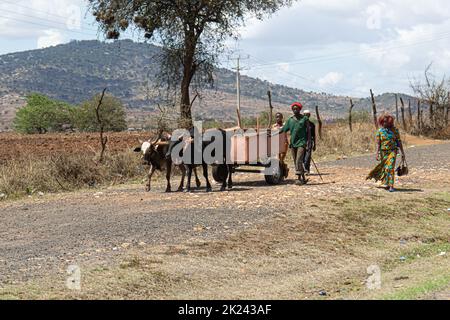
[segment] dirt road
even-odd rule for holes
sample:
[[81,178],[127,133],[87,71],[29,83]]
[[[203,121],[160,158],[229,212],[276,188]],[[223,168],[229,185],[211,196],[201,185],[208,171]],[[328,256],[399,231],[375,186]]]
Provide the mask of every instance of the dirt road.
[[[321,208],[315,204],[337,203],[348,196],[361,201],[377,199],[386,196],[386,191],[377,188],[375,184],[364,180],[368,168],[374,163],[373,155],[320,164],[325,180],[323,184],[317,176],[312,176],[310,185],[303,188],[294,185],[291,180],[283,185],[271,187],[265,185],[263,177],[255,175],[236,175],[236,186],[232,192],[206,194],[202,189],[192,194],[175,193],[163,194],[164,186],[160,183],[155,185],[155,190],[145,194],[141,185],[115,187],[106,189],[35,197],[20,201],[0,203],[0,287],[20,284],[31,280],[35,281],[45,276],[64,274],[68,265],[77,264],[91,268],[110,265],[126,257],[131,252],[163,246],[170,249],[188,243],[225,241],[248,230],[257,230],[298,212],[300,219],[307,225],[302,227],[300,234],[307,239],[316,233],[315,226],[321,223]],[[450,143],[408,149],[408,159],[412,172],[410,176],[401,179],[398,186],[400,192],[398,196],[407,199],[443,191],[450,192]]]

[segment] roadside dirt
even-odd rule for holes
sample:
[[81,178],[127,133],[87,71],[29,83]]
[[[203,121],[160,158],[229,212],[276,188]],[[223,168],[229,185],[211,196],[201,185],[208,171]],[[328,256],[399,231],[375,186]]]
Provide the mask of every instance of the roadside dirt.
[[[396,253],[392,243],[379,248],[369,255],[361,253],[369,241],[363,222],[364,215],[349,215],[339,209],[348,205],[349,212],[358,212],[357,208],[366,202],[372,206],[374,202],[381,201],[393,205],[398,201],[407,203],[423,199],[425,205],[429,197],[450,191],[450,144],[408,148],[408,161],[412,170],[408,177],[401,178],[397,186],[400,191],[392,196],[372,182],[365,181],[368,170],[374,163],[373,155],[319,164],[324,181],[312,174],[309,186],[299,187],[290,180],[280,186],[267,186],[262,175],[236,174],[235,189],[229,192],[206,194],[203,189],[191,194],[178,193],[164,194],[164,183],[158,182],[151,193],[144,193],[143,186],[134,185],[30,198],[22,201],[0,203],[0,288],[38,282],[51,276],[64,277],[68,265],[75,264],[89,270],[102,267],[106,270],[132,256],[139,256],[139,265],[165,264],[164,274],[176,274],[187,281],[191,289],[182,294],[185,285],[165,284],[165,289],[157,288],[145,297],[200,298],[289,298],[300,299],[316,297],[318,286],[330,285],[341,279],[355,280],[350,275],[361,276],[361,263],[371,259],[387,259],[383,256],[390,247]],[[388,238],[396,243],[409,233],[403,229],[397,239],[390,229]],[[379,228],[389,228],[389,220],[381,220]],[[348,223],[353,221],[360,226],[353,231]],[[245,288],[238,285],[243,276],[247,279]],[[423,237],[436,232],[425,228]],[[281,284],[274,285],[280,278],[280,271],[283,275]],[[206,265],[212,268],[202,277]],[[205,290],[207,281],[211,283],[209,292]],[[228,269],[230,273],[226,277],[221,275]],[[378,212],[376,207],[370,207],[373,213]],[[126,268],[123,272],[133,272]]]

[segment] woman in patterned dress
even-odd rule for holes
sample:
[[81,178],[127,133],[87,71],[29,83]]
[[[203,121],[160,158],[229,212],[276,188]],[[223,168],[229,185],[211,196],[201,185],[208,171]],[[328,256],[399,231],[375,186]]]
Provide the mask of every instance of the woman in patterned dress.
[[402,160],[405,160],[405,154],[399,131],[394,125],[394,117],[389,114],[384,114],[379,119],[379,124],[381,128],[376,133],[378,146],[377,159],[380,163],[371,171],[367,179],[374,179],[377,181],[382,181],[387,190],[394,193],[395,175],[395,167],[399,148],[402,154]]

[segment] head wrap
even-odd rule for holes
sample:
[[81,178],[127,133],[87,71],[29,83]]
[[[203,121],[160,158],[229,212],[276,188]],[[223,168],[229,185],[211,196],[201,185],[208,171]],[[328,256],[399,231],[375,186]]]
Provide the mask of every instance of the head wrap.
[[296,102],[291,105],[291,109],[294,109],[294,107],[299,107],[301,111],[303,109],[303,105],[299,102]]

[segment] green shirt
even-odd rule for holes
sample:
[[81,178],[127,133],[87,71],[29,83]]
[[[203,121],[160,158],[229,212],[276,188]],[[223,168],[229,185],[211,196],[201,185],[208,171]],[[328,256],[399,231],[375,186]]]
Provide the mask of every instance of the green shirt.
[[298,119],[294,116],[288,119],[288,120],[280,132],[285,133],[290,131],[291,135],[290,144],[290,148],[295,148],[306,147],[308,138],[307,130],[308,118],[304,116]]

